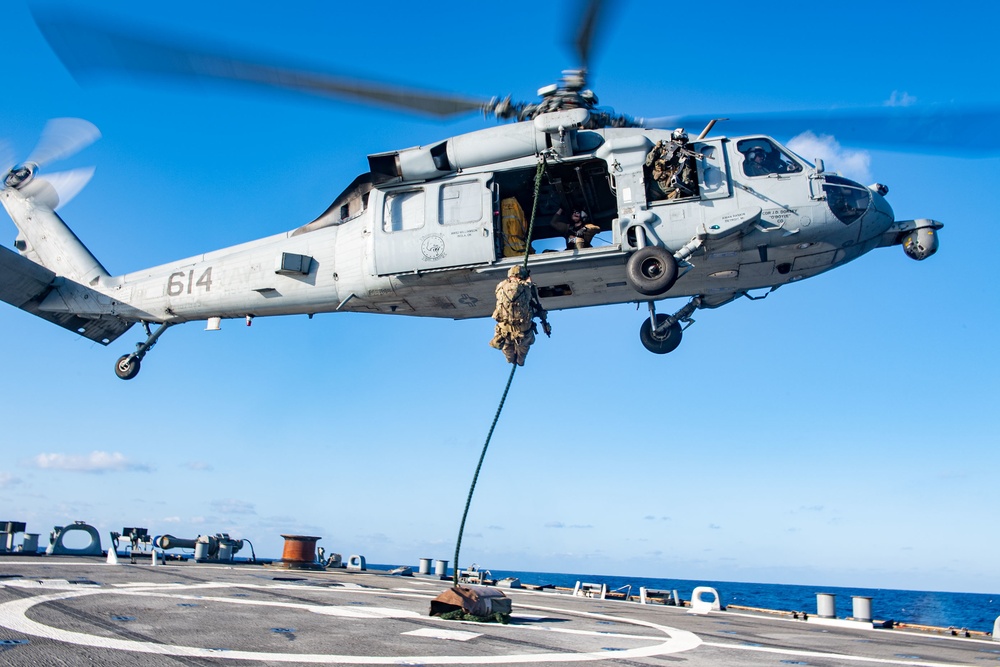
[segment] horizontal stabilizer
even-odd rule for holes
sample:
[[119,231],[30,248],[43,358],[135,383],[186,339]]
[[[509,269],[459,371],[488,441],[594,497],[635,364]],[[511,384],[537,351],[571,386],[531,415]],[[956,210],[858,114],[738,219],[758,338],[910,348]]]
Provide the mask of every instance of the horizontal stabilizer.
[[84,317],[70,313],[58,313],[41,310],[39,306],[48,294],[52,291],[59,280],[64,280],[48,269],[27,259],[5,247],[0,246],[0,299],[14,306],[74,332],[96,342],[107,345],[127,331],[133,324],[112,316],[95,317]]

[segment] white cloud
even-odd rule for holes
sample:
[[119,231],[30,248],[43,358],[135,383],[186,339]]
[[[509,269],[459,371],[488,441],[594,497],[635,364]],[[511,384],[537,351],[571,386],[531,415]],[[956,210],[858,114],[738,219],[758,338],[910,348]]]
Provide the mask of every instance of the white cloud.
[[797,154],[809,160],[817,158],[823,159],[827,170],[837,171],[846,177],[856,180],[863,184],[867,184],[872,182],[870,167],[871,156],[868,152],[845,149],[830,135],[817,135],[808,131],[795,137],[788,142],[788,146]]
[[0,488],[7,488],[21,483],[23,481],[21,479],[10,474],[11,473],[0,472]]
[[255,506],[251,503],[245,501],[234,499],[225,499],[213,501],[211,505],[214,511],[224,514],[256,514]]
[[543,526],[547,528],[565,529],[563,528],[576,529],[592,529],[594,525],[588,524],[572,524],[568,525],[560,521],[550,521]]
[[181,522],[181,518],[177,516],[171,516],[169,517],[165,517],[161,519],[162,522],[167,523],[179,523]]
[[58,470],[99,474],[107,472],[121,472],[125,471],[144,472],[151,472],[152,468],[147,465],[131,461],[119,452],[112,453],[101,451],[94,451],[87,455],[75,455],[55,453],[43,453],[34,457],[30,463],[39,469]]
[[901,93],[894,90],[889,99],[884,102],[884,106],[899,107],[905,107],[914,105],[917,101],[917,97],[909,95],[906,91]]
[[194,461],[186,463],[182,465],[189,470],[194,471],[210,471],[214,470],[213,466],[205,462],[199,461]]

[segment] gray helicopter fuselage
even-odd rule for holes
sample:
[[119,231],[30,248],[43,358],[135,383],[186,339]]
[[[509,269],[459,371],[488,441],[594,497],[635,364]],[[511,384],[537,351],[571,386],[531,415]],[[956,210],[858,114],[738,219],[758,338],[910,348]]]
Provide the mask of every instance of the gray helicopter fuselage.
[[[655,130],[608,129],[578,131],[576,142],[588,148],[567,156],[548,156],[536,214],[534,244],[554,246],[529,256],[529,265],[547,310],[647,300],[626,281],[626,259],[640,244],[661,245],[673,252],[701,236],[703,240],[684,261],[681,276],[663,298],[701,295],[708,305],[724,303],[749,290],[778,287],[831,269],[882,245],[892,244],[907,226],[895,224],[891,208],[877,191],[851,184],[869,203],[849,221],[837,217],[824,190],[827,176],[766,137],[704,139],[691,144],[698,157],[699,196],[674,200],[649,200],[645,156],[658,140],[669,140],[669,133]],[[392,154],[400,175],[373,186],[313,223],[297,230],[104,281],[98,289],[112,297],[118,316],[155,322],[345,311],[457,318],[483,317],[492,313],[494,286],[523,256],[504,256],[499,204],[508,194],[533,197],[539,144],[516,134],[502,143],[464,135],[449,142],[489,148],[488,154],[458,157],[483,166],[455,167],[443,175],[419,173],[426,148]],[[569,199],[590,209],[601,230],[594,247],[569,250],[548,225],[554,207]],[[741,142],[764,144],[780,151],[796,171],[749,176],[742,170]],[[531,126],[526,123],[480,131],[495,139],[505,128]],[[510,151],[530,154],[495,164]],[[529,199],[522,204],[528,220],[533,202]],[[721,226],[720,238],[713,237],[712,228]],[[416,170],[422,178],[414,179],[406,169]]]
[[[2,299],[107,345],[136,322],[172,325],[188,321],[344,311],[451,318],[488,317],[494,309],[494,288],[511,267],[524,261],[524,243],[530,234],[529,266],[546,310],[691,297],[695,307],[716,307],[758,288],[773,289],[834,268],[880,246],[903,244],[908,255],[920,260],[936,251],[938,222],[927,220],[896,222],[880,186],[866,187],[809,164],[766,136],[704,138],[689,144],[697,175],[696,190],[676,199],[657,197],[646,157],[657,143],[671,140],[668,131],[631,128],[586,129],[587,111],[578,109],[544,114],[533,120],[481,130],[427,146],[369,156],[371,171],[357,178],[321,217],[292,231],[125,275],[110,276],[54,212],[59,197],[46,182],[25,172],[0,191],[2,202],[21,231],[16,246],[26,260],[0,255],[0,271],[20,281]],[[678,270],[667,288],[646,291],[635,261],[647,248]],[[567,248],[564,210],[581,209],[600,230],[591,247]],[[767,152],[770,163],[752,168],[748,158],[755,148]],[[155,335],[141,348],[140,357],[156,339]]]

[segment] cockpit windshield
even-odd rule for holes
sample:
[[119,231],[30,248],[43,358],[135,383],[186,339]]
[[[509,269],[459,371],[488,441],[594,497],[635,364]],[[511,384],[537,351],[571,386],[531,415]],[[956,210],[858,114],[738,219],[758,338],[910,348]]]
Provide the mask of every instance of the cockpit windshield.
[[785,151],[768,139],[762,137],[742,140],[737,143],[737,149],[744,157],[742,166],[744,174],[749,177],[792,174],[802,172],[803,166]]
[[839,220],[846,225],[851,224],[863,215],[871,205],[872,199],[870,190],[865,186],[845,178],[827,173],[823,187],[830,209]]

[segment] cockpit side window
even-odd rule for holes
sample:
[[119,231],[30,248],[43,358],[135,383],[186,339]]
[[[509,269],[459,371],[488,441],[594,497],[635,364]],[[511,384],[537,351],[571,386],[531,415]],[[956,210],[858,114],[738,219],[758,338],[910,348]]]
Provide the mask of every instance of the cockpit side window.
[[765,138],[756,138],[739,141],[736,148],[745,156],[742,165],[744,174],[749,177],[791,174],[801,172],[803,168],[793,157]]

